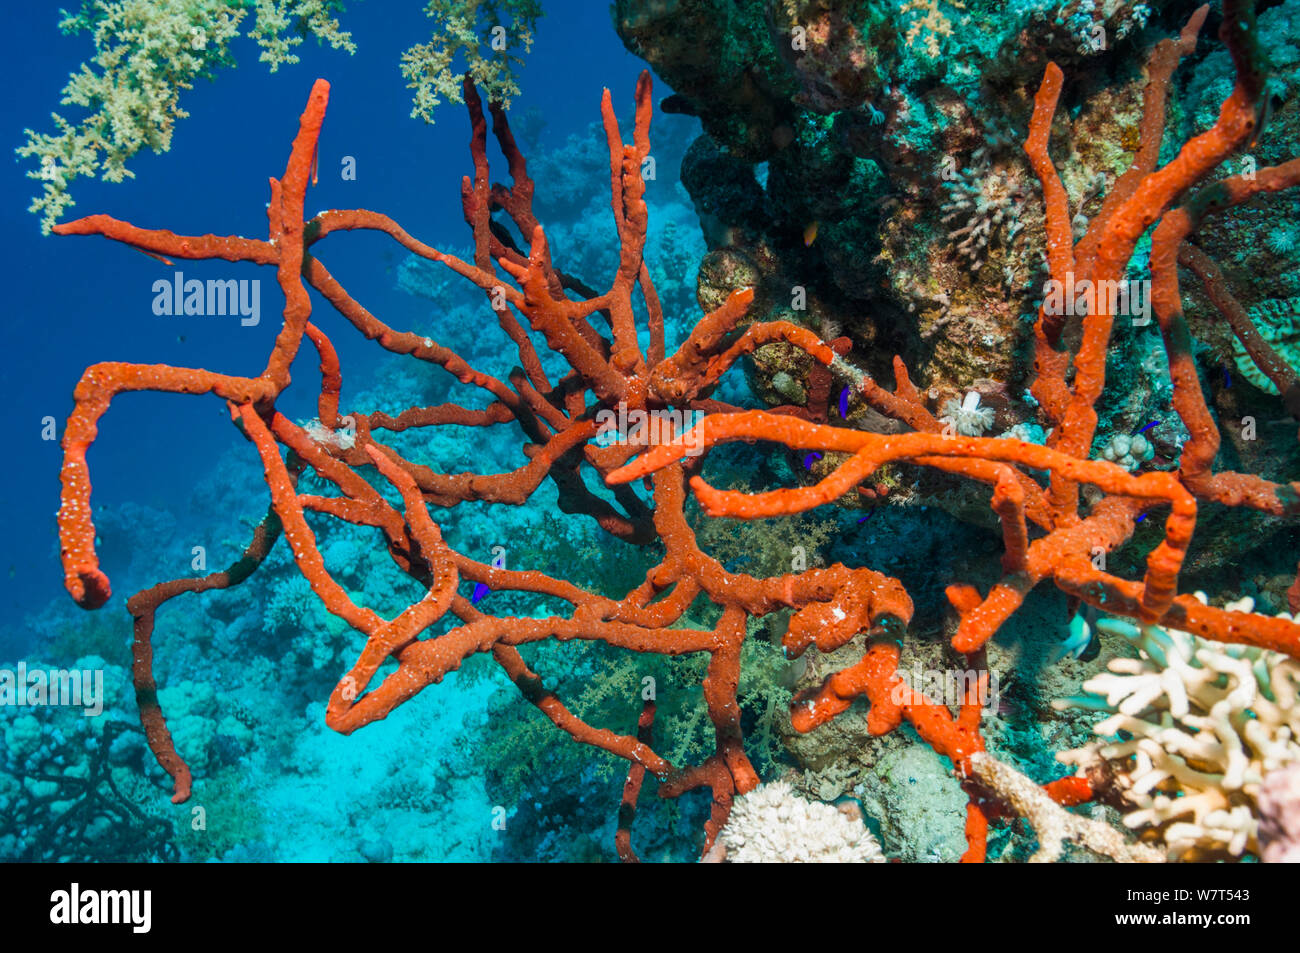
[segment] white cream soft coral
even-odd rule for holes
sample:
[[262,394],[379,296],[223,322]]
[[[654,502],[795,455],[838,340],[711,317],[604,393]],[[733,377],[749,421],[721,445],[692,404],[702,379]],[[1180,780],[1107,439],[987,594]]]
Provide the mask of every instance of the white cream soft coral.
[[993,408],[980,405],[980,394],[975,391],[967,392],[961,403],[952,398],[946,402],[943,409],[945,414],[940,420],[955,429],[958,434],[966,436],[979,436],[992,427],[995,420],[995,412]]
[[[1054,702],[1055,708],[1078,707],[1116,712],[1093,727],[1098,736],[1111,737],[1126,733],[1126,740],[1104,741],[1058,755],[1059,760],[1084,766],[1100,758],[1126,761],[1122,781],[1133,810],[1124,816],[1127,827],[1159,826],[1172,859],[1193,850],[1224,851],[1234,855],[1257,850],[1258,794],[1264,774],[1300,760],[1300,662],[1283,654],[1249,646],[1223,644],[1159,626],[1138,626],[1124,620],[1106,619],[1097,624],[1101,630],[1127,638],[1137,649],[1140,657],[1112,659],[1106,672],[1083,683],[1087,696]],[[1248,598],[1224,607],[1229,611],[1252,612],[1254,601]]]
[[810,801],[795,794],[787,782],[773,782],[762,786],[736,800],[727,823],[719,835],[727,862],[742,863],[815,862],[840,863],[884,863],[885,859],[878,843],[858,817],[850,817],[830,804]]

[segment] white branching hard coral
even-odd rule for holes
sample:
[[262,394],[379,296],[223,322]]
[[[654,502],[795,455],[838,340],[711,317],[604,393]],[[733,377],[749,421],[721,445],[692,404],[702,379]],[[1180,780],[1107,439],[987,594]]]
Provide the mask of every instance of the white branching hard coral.
[[1146,845],[1128,843],[1118,831],[1099,820],[1074,814],[1059,805],[1035,782],[1009,765],[998,761],[986,752],[977,752],[970,757],[972,772],[982,783],[997,793],[1015,812],[1029,821],[1039,843],[1039,849],[1030,859],[1030,863],[1051,863],[1061,858],[1065,843],[1073,843],[1119,862],[1161,863],[1165,858],[1160,852]]
[[810,801],[794,793],[787,782],[772,782],[736,799],[727,823],[718,836],[725,851],[725,861],[736,863],[821,862],[832,863],[882,863],[886,861],[878,843],[858,816],[850,816],[830,804]]
[[960,403],[953,399],[948,400],[943,407],[945,415],[940,421],[949,424],[962,436],[979,436],[992,427],[994,422],[995,412],[992,408],[979,406],[980,396],[978,392],[969,391]]
[[[1257,852],[1260,784],[1268,773],[1300,762],[1300,663],[1284,654],[1247,646],[1228,645],[1156,626],[1138,626],[1124,620],[1106,619],[1097,624],[1102,631],[1123,636],[1137,648],[1140,657],[1113,659],[1106,672],[1084,682],[1085,696],[1053,702],[1058,710],[1072,707],[1115,712],[1093,727],[1105,740],[1057,756],[1063,762],[1086,766],[1104,758],[1120,771],[1120,787],[1133,809],[1123,818],[1127,827],[1157,827],[1173,859],[1191,854]],[[1255,604],[1248,598],[1226,606],[1227,611],[1251,612]]]

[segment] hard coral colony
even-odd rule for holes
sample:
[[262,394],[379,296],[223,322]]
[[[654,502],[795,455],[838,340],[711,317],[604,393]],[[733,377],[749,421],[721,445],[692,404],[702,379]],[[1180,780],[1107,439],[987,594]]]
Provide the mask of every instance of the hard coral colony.
[[[1068,841],[1118,859],[1155,860],[1257,849],[1255,803],[1263,772],[1300,760],[1294,738],[1299,622],[1239,603],[1218,607],[1179,591],[1180,574],[1204,509],[1241,508],[1277,517],[1300,517],[1300,485],[1221,468],[1221,425],[1207,404],[1180,285],[1179,265],[1203,280],[1206,295],[1293,413],[1300,414],[1300,387],[1294,369],[1256,329],[1215,263],[1188,239],[1228,211],[1300,184],[1300,158],[1216,179],[1217,170],[1261,136],[1269,95],[1252,3],[1225,0],[1220,37],[1236,72],[1214,122],[1161,162],[1169,88],[1179,61],[1195,53],[1207,8],[1150,52],[1132,160],[1082,221],[1052,157],[1073,147],[1053,132],[1068,73],[1052,61],[1043,69],[1022,148],[1041,186],[1048,281],[1064,286],[1119,287],[1149,234],[1151,306],[1163,340],[1173,411],[1187,434],[1167,469],[1152,467],[1147,436],[1094,450],[1119,307],[1100,289],[1074,321],[1044,300],[1033,319],[1031,400],[1044,441],[991,435],[1002,396],[970,387],[944,404],[917,386],[897,356],[891,391],[830,337],[760,308],[756,282],[735,285],[669,353],[663,313],[646,260],[645,162],[650,155],[651,77],[641,75],[631,142],[624,143],[608,91],[601,103],[619,254],[614,280],[599,294],[559,267],[533,207],[534,184],[503,109],[487,109],[512,183],[490,181],[486,116],[473,83],[465,83],[473,168],[461,195],[474,246],[467,260],[425,245],[380,211],[332,209],[307,218],[304,205],[331,86],[314,84],[282,177],[272,180],[266,239],[176,235],[97,214],[54,227],[58,235],[100,235],[160,257],[252,262],[273,267],[285,300],[282,327],[260,375],[249,377],[168,365],[97,363],[82,375],[65,433],[59,525],[66,588],[83,608],[103,606],[111,589],[98,560],[86,454],[114,397],[137,390],[219,396],[258,455],[272,502],[241,559],[226,571],[160,583],[127,601],[135,623],[133,677],[149,747],[173,780],[175,802],[190,797],[192,773],[173,743],[154,683],[151,641],[157,609],[176,595],[230,588],[251,577],[283,534],[299,571],[330,612],[366,636],[365,647],[328,697],[328,726],[346,734],[379,720],[479,652],[490,655],[526,699],[576,742],[606,750],[629,765],[616,846],[621,859],[637,859],[630,826],[647,772],[665,799],[707,787],[711,804],[702,850],[803,856],[758,820],[789,792],[760,787],[738,701],[743,647],[763,618],[785,627],[779,641],[789,659],[850,648],[855,659],[796,695],[789,714],[795,732],[814,732],[865,699],[869,734],[886,735],[904,724],[951,765],[966,796],[964,862],[984,861],[992,823],[1020,813],[1032,822],[1047,860]],[[732,570],[704,551],[689,520],[688,487],[708,517],[758,520],[891,493],[899,471],[957,479],[983,488],[1002,534],[1001,577],[986,591],[956,579],[945,590],[958,621],[949,641],[956,667],[975,674],[957,698],[931,697],[899,672],[915,604],[899,578],[844,562],[758,577]],[[1188,719],[1189,698],[1205,705],[1195,742],[1165,743],[1155,727],[1069,754],[1079,771],[1041,786],[986,753],[987,646],[1041,581],[1143,643],[1142,675],[1160,683],[1174,716]],[[647,700],[634,734],[584,721],[526,662],[521,647],[578,638],[638,654],[707,657],[701,688],[715,747],[699,764],[672,764],[654,739],[655,701]],[[352,297],[318,255],[333,232],[376,231],[483,290],[519,364],[503,381],[422,335],[394,330]],[[481,501],[522,507],[549,478],[567,515],[591,517],[612,537],[661,550],[656,565],[619,599],[549,575],[479,562],[450,545],[428,509]],[[397,416],[341,410],[342,355],[313,320],[310,288],[381,349],[438,367],[486,395],[486,406],[411,406]],[[308,514],[371,528],[381,534],[392,562],[426,591],[392,619],[360,606],[326,568]],[[448,426],[495,428],[513,423],[524,436],[525,464],[506,473],[443,473],[399,453],[381,434]],[[753,492],[714,488],[702,476],[710,450],[728,442],[780,444],[815,466],[807,485]],[[779,374],[805,360],[807,405],[745,410],[713,397],[726,372],[759,348],[791,354]],[[649,446],[598,440],[597,416],[619,410],[700,421]],[[319,364],[318,426],[300,426],[276,409],[304,342]],[[809,852],[879,859],[873,840],[799,805],[804,838],[845,838]],[[539,619],[490,614],[465,589],[545,595],[570,607]],[[1064,810],[1094,800],[1116,806],[1149,832],[1138,845],[1105,824]],[[1141,579],[1125,578],[1106,563],[1140,534],[1154,534]],[[1117,710],[1130,729],[1155,696],[1129,686]],[[1218,705],[1233,684],[1267,695],[1269,718],[1242,715],[1255,694]],[[1253,748],[1216,775],[1217,750],[1238,734]],[[727,828],[736,798],[768,791],[737,814],[755,830]],[[537,336],[567,367],[557,380],[535,348]],[[1196,787],[1183,804],[1155,789],[1191,779]],[[370,482],[373,469],[401,496],[400,508]],[[308,472],[333,488],[328,495],[298,489]],[[699,626],[696,602],[712,604],[715,624]],[[529,247],[518,247],[495,215],[509,218]],[[1300,611],[1300,580],[1289,588],[1291,612]],[[609,490],[597,493],[583,478],[591,473]],[[1275,669],[1252,682],[1255,661]],[[953,33],[947,20],[927,49]],[[1176,669],[1186,697],[1163,674]]]

